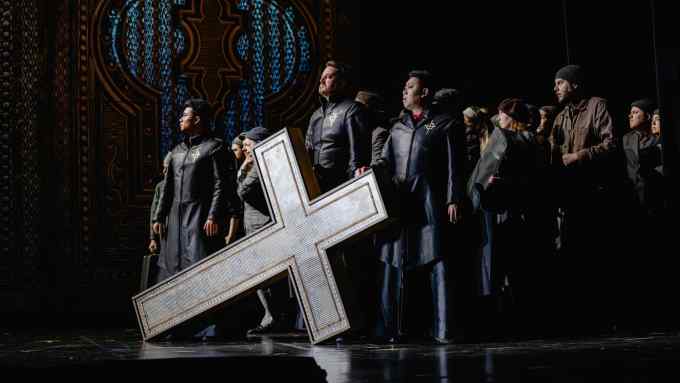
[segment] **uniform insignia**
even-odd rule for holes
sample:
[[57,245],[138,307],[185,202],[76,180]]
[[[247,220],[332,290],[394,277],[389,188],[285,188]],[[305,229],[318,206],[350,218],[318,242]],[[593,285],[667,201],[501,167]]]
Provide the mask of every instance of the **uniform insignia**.
[[196,149],[192,149],[190,153],[191,162],[196,162],[196,161],[200,155],[200,151],[197,147]]
[[430,122],[424,126],[426,130],[426,134],[430,133],[432,129],[436,128],[437,125],[436,124],[434,121],[432,121]]
[[336,112],[332,112],[328,117],[329,125],[333,125],[338,116],[338,113]]

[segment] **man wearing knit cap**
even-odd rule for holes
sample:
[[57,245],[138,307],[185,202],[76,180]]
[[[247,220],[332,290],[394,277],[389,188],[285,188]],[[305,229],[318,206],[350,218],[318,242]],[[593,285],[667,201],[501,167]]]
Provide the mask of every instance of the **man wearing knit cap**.
[[[575,299],[574,306],[567,310],[575,318],[564,318],[576,329],[581,325],[581,331],[608,331],[611,327],[611,309],[602,304],[611,302],[613,290],[607,291],[614,284],[610,267],[618,261],[607,258],[612,252],[611,238],[613,238],[616,211],[613,191],[614,175],[618,174],[615,159],[616,142],[613,125],[606,99],[586,96],[584,71],[577,65],[567,65],[556,72],[553,91],[563,109],[555,118],[552,135],[552,161],[558,170],[557,202],[562,211],[564,220],[560,230],[561,251],[566,264],[562,269],[566,280],[564,285],[569,286],[565,298]],[[579,283],[569,283],[577,279]],[[584,316],[583,311],[591,314]]]

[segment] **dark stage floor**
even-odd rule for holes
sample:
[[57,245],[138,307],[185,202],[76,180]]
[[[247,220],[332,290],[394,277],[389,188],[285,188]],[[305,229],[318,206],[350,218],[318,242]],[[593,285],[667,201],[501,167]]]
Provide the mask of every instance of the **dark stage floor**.
[[176,377],[193,377],[197,382],[215,378],[232,381],[287,381],[370,382],[419,381],[486,382],[680,382],[680,335],[673,333],[657,333],[643,337],[618,336],[603,338],[544,340],[517,342],[449,345],[413,344],[383,345],[366,343],[358,344],[310,346],[304,338],[263,338],[248,342],[169,342],[143,343],[135,329],[124,330],[38,331],[33,332],[2,330],[0,338],[0,371],[28,375],[39,373],[57,377],[62,374],[70,376],[128,377],[130,381],[140,378],[154,378],[160,371]]

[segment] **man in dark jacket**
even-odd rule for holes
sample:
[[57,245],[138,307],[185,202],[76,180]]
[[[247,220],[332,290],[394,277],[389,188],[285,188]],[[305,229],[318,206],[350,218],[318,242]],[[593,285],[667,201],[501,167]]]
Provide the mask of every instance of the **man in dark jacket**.
[[364,90],[360,90],[355,97],[355,101],[362,104],[365,108],[367,119],[371,133],[371,165],[376,164],[381,157],[384,145],[389,135],[389,130],[388,122],[385,116],[384,103],[383,97],[376,93]]
[[557,199],[563,219],[560,229],[561,257],[565,263],[560,269],[565,273],[562,286],[567,288],[563,296],[566,302],[562,302],[570,317],[565,319],[569,331],[596,332],[608,331],[612,328],[611,317],[614,308],[607,306],[612,300],[615,271],[619,261],[611,258],[616,210],[613,189],[617,172],[616,159],[616,142],[613,125],[606,100],[598,97],[588,97],[585,92],[584,72],[580,66],[568,65],[557,71],[554,82],[554,91],[563,110],[556,116],[551,137],[553,163],[557,169],[559,182]]
[[231,153],[225,146],[221,140],[211,137],[209,130],[210,108],[206,101],[199,99],[190,99],[185,104],[184,112],[180,122],[180,130],[187,138],[172,150],[165,182],[158,209],[153,220],[155,232],[165,237],[165,246],[159,258],[159,282],[189,267],[224,246],[224,233],[220,234],[220,224],[225,222],[225,213],[233,213],[239,206],[235,191],[234,160]]
[[662,174],[656,170],[661,166],[662,156],[659,137],[652,134],[652,119],[654,107],[653,101],[645,98],[631,103],[631,110],[629,115],[630,131],[623,136],[623,147],[626,160],[626,166],[629,186],[633,192],[635,201],[641,215],[655,216],[663,206],[662,189]]
[[[321,105],[311,116],[306,136],[305,145],[309,155],[322,193],[326,192],[355,176],[361,175],[367,169],[371,159],[371,135],[369,123],[363,106],[349,97],[348,92],[350,83],[349,66],[335,61],[328,61],[321,75],[318,91]],[[339,288],[354,332],[364,329],[364,308],[360,308],[358,302],[358,292],[364,289],[360,286],[362,267],[359,256],[347,257],[342,250],[331,254],[330,258]],[[346,252],[357,254],[366,251],[357,249]],[[337,341],[344,341],[341,336]]]
[[349,70],[346,65],[333,61],[328,61],[322,73],[319,86],[319,92],[321,105],[311,116],[307,132],[305,145],[313,165],[322,192],[325,192],[366,170],[370,162],[371,133],[365,113],[360,104],[348,97],[346,93],[349,86]]
[[403,91],[404,111],[401,118],[394,123],[383,152],[382,164],[392,177],[399,205],[402,209],[398,222],[380,235],[380,257],[384,264],[381,304],[383,318],[384,334],[388,339],[398,337],[403,329],[401,323],[405,315],[402,305],[405,299],[404,285],[406,270],[425,269],[429,275],[432,295],[433,317],[432,335],[436,342],[447,343],[456,335],[450,325],[450,294],[447,277],[447,253],[445,227],[446,222],[456,223],[459,218],[458,206],[463,192],[461,181],[461,164],[455,163],[461,150],[458,143],[454,142],[454,119],[448,114],[435,114],[430,108],[433,89],[429,71],[411,71]]

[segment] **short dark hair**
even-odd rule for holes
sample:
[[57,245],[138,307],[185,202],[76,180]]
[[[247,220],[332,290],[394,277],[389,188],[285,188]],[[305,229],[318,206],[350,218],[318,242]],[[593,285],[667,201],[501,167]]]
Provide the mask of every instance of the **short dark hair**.
[[427,88],[430,90],[425,98],[429,101],[433,98],[434,94],[433,77],[430,71],[424,70],[411,70],[408,74],[408,78],[416,78],[420,80],[422,88]]
[[210,129],[211,125],[210,120],[212,116],[210,104],[206,100],[199,98],[192,98],[185,101],[184,106],[186,108],[191,108],[198,117],[199,115],[201,126],[206,129]]

